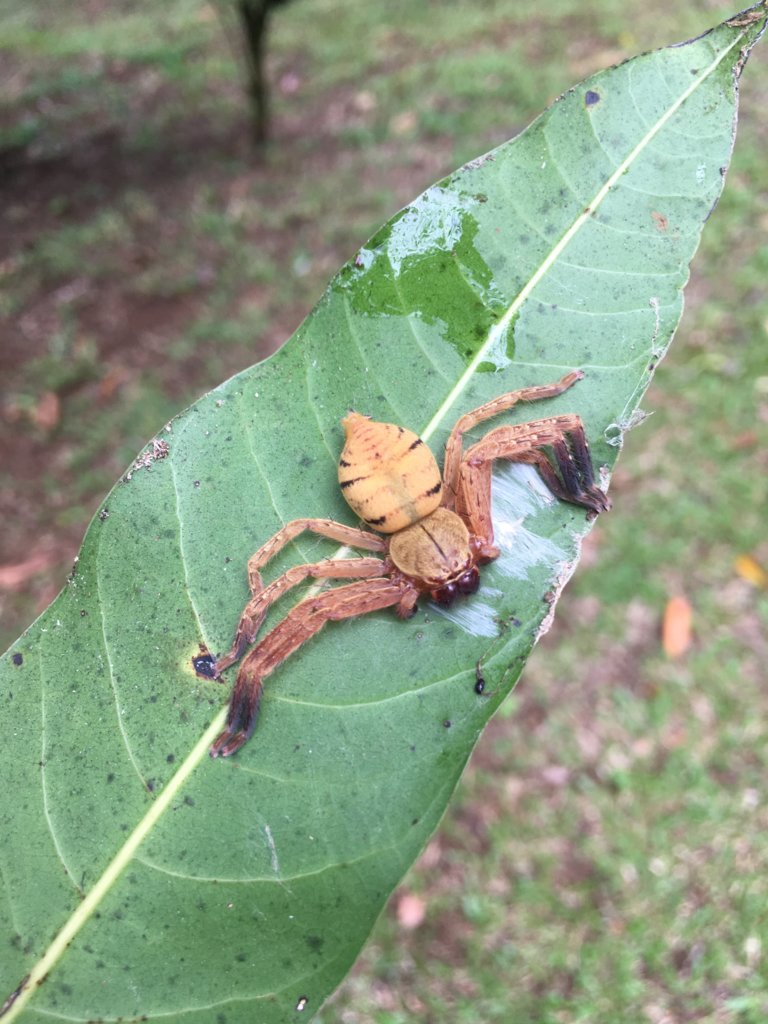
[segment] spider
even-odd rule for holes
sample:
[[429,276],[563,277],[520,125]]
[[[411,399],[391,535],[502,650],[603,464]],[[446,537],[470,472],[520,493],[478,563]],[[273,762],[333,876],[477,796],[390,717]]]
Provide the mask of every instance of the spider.
[[[473,594],[479,587],[479,567],[497,558],[491,514],[491,469],[496,458],[534,465],[554,496],[586,508],[595,514],[611,508],[606,494],[596,485],[583,424],[576,414],[559,415],[520,424],[495,427],[464,453],[463,435],[480,423],[524,401],[536,401],[560,395],[585,375],[576,369],[554,384],[529,387],[503,394],[459,418],[447,440],[442,477],[433,453],[416,434],[397,425],[376,422],[354,411],[342,420],[346,442],[339,461],[338,476],[343,497],[372,532],[327,519],[303,518],[288,522],[248,560],[248,579],[252,595],[241,616],[230,651],[214,661],[207,652],[192,661],[199,676],[216,679],[241,657],[256,637],[271,604],[303,580],[355,579],[350,583],[308,596],[294,607],[243,659],[231,695],[225,728],[210,747],[211,756],[230,756],[240,749],[254,731],[265,678],[326,624],[392,606],[402,619],[413,615],[420,594],[446,607],[459,596]],[[376,555],[369,557],[334,558],[295,566],[264,587],[260,573],[268,560],[305,530]],[[559,476],[545,450],[551,451]]]

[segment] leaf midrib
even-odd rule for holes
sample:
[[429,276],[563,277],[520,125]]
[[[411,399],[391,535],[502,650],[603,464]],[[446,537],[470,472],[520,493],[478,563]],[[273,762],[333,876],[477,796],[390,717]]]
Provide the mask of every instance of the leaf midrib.
[[693,79],[691,84],[657,121],[617,167],[552,249],[523,287],[502,316],[489,332],[488,336],[422,433],[422,438],[428,440],[448,413],[494,345],[498,342],[525,301],[578,232],[600,206],[612,189],[662,128],[741,40],[740,35],[728,47],[724,48],[699,76]]

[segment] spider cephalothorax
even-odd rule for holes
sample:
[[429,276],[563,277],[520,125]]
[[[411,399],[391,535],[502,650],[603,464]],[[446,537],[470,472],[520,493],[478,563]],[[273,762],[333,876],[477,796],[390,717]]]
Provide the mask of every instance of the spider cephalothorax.
[[[323,519],[299,519],[286,524],[250,558],[247,569],[252,596],[241,617],[230,652],[214,661],[207,654],[193,660],[198,674],[214,678],[239,659],[254,640],[271,604],[289,589],[306,579],[356,579],[353,583],[317,593],[296,605],[243,660],[231,695],[226,727],[211,747],[212,757],[232,755],[247,741],[255,726],[265,677],[327,622],[393,606],[402,618],[414,613],[419,595],[425,595],[444,606],[479,589],[479,567],[497,558],[491,514],[491,470],[495,458],[533,464],[555,496],[598,513],[611,507],[607,497],[596,484],[581,418],[572,414],[497,427],[464,452],[462,446],[463,435],[479,423],[521,402],[556,397],[584,376],[581,371],[572,371],[555,384],[530,387],[502,395],[458,419],[448,439],[442,476],[433,454],[417,435],[397,425],[379,423],[353,411],[342,421],[346,442],[339,462],[339,485],[348,504],[375,533]],[[293,567],[265,587],[260,572],[270,558],[305,529],[382,557],[335,558]]]

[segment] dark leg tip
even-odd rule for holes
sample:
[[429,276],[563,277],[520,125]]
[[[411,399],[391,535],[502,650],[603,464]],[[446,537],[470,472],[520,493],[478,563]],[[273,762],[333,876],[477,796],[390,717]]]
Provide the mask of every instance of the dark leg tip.
[[604,492],[595,486],[590,486],[568,496],[567,500],[588,510],[590,514],[590,518],[596,517],[600,513],[610,510],[612,506],[610,499],[606,496]]
[[609,511],[612,507],[612,502],[604,492],[599,488],[595,486],[590,486],[584,494],[584,504],[597,514],[602,512]]
[[238,730],[232,733],[229,729],[225,729],[217,738],[211,746],[209,753],[212,758],[232,756],[244,745],[249,736],[242,730]]

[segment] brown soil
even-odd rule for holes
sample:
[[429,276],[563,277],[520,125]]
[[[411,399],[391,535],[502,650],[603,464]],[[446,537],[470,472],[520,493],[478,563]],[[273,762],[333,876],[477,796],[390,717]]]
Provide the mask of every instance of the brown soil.
[[[212,378],[210,352],[192,351],[179,358],[167,355],[173,343],[203,314],[218,255],[213,250],[197,285],[169,295],[143,294],[133,285],[137,274],[157,263],[189,216],[189,206],[203,186],[225,201],[235,191],[273,180],[277,192],[285,178],[285,162],[264,160],[249,146],[246,108],[223,122],[189,113],[171,126],[161,144],[141,150],[130,135],[143,114],[140,106],[132,111],[129,126],[92,123],[67,140],[66,146],[41,152],[18,146],[0,153],[0,284],[7,284],[14,311],[3,318],[0,306],[0,374],[4,383],[0,403],[0,449],[2,453],[0,512],[5,527],[0,536],[0,640],[10,642],[26,623],[46,606],[64,582],[88,521],[105,490],[124,468],[113,455],[120,438],[89,439],[98,452],[89,470],[96,481],[89,492],[66,475],[84,407],[88,410],[87,430],[149,380],[168,397],[170,413],[279,345],[307,313],[306,300],[298,299],[294,307],[271,308],[268,289],[247,296],[248,303],[264,307],[265,325],[256,348],[251,340],[224,350]],[[97,207],[108,210],[130,193],[144,196],[159,215],[138,228],[128,245],[117,247],[106,273],[87,265],[56,280],[40,280],[24,270],[33,246],[52,231],[88,221]],[[300,140],[313,133],[312,159],[325,174],[339,156],[338,141],[331,135],[324,140],[320,112],[298,102],[290,124],[273,124],[274,146],[280,146],[290,167]],[[249,239],[287,272],[293,240],[275,229]],[[75,319],[77,337],[60,356],[51,355],[53,339]],[[147,116],[163,98],[155,93],[146,98]]]

